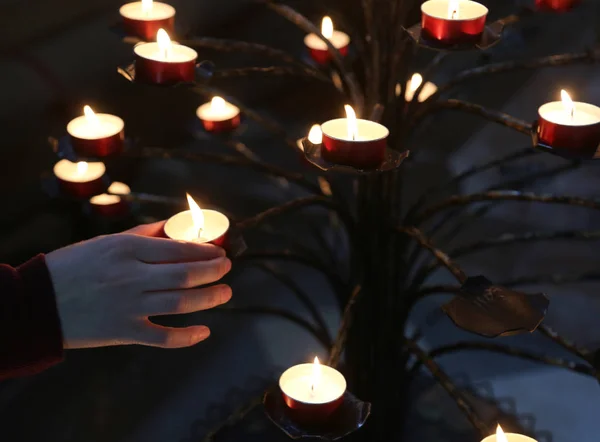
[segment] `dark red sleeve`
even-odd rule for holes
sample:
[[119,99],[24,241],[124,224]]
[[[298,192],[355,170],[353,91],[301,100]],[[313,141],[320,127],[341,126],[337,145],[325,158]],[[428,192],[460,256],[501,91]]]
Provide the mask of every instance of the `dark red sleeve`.
[[0,380],[12,377],[23,376],[37,373],[61,361],[63,356],[63,341],[60,321],[57,309],[52,281],[46,265],[44,255],[39,255],[24,264],[16,268],[0,264]]

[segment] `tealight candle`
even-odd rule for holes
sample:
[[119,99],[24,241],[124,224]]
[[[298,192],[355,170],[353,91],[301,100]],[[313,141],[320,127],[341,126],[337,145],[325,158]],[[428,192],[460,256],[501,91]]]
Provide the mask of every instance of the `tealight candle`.
[[484,30],[488,9],[483,5],[474,1],[466,0],[429,0],[422,4],[421,8],[422,16],[421,24],[422,26],[422,36],[426,39],[432,40],[447,45],[464,44],[468,43],[473,44],[479,41]]
[[127,213],[128,207],[126,200],[122,197],[130,194],[130,188],[126,184],[119,182],[113,182],[109,187],[106,193],[99,194],[94,196],[89,200],[92,211],[100,216],[111,217],[115,217],[123,215]]
[[559,150],[569,151],[577,155],[593,156],[598,148],[600,141],[600,108],[591,104],[572,101],[567,92],[563,90],[561,94],[562,101],[546,103],[539,108],[538,134],[539,142]]
[[75,197],[86,198],[102,193],[107,188],[103,178],[106,170],[104,164],[100,162],[79,162],[75,163],[65,159],[56,163],[53,169],[54,174],[58,180],[61,190],[65,193]]
[[[406,86],[406,90],[404,95],[405,101],[410,102],[413,98],[416,91],[421,85],[423,81],[422,77],[419,73],[415,73],[408,81]],[[437,91],[437,86],[433,83],[427,81],[421,90],[418,98],[418,102],[422,102],[426,100]],[[396,96],[400,96],[402,90],[400,84],[397,84],[396,91]]]
[[70,121],[67,126],[73,148],[79,154],[85,156],[98,157],[102,157],[121,152],[123,148],[124,136],[124,121],[120,118],[116,116],[108,114],[96,114],[87,104],[84,108],[84,115],[76,118]]
[[347,165],[362,169],[375,168],[382,164],[385,158],[386,140],[390,132],[385,126],[369,120],[357,119],[352,106],[345,105],[347,118],[336,119],[328,121],[322,124],[323,142],[321,149],[322,157],[329,162]]
[[500,425],[497,426],[496,434],[488,436],[481,441],[484,442],[537,442],[536,440],[527,436],[519,434],[513,433],[504,433]]
[[[321,145],[323,137],[321,126],[317,124],[314,124],[309,131],[307,138],[309,142],[315,145]],[[303,153],[304,149],[303,143],[304,138],[302,138],[297,140],[297,146]]]
[[341,405],[346,389],[346,380],[340,372],[331,367],[321,365],[316,357],[314,363],[296,365],[286,370],[279,379],[279,386],[290,414],[295,420],[314,423],[325,420]]
[[561,12],[567,11],[575,6],[580,3],[580,0],[536,0],[536,7],[539,9],[552,10],[550,11]]
[[[350,43],[350,38],[348,34],[340,31],[334,30],[333,23],[330,17],[327,16],[323,18],[321,28],[321,34],[337,49],[338,49],[342,56],[346,56],[348,51],[348,47]],[[316,34],[311,33],[304,37],[304,43],[308,48],[312,59],[319,64],[326,64],[331,61],[332,57],[328,50],[327,44]]]
[[190,209],[179,213],[173,216],[165,223],[164,228],[165,235],[171,239],[199,243],[211,243],[220,246],[225,244],[226,238],[230,225],[229,219],[223,214],[214,210],[201,209],[188,193],[187,198]]
[[154,40],[159,29],[162,28],[171,33],[174,32],[175,15],[176,11],[171,5],[150,0],[143,0],[126,4],[121,7],[119,11],[122,19],[126,34],[136,36],[143,40],[148,41]]
[[197,58],[197,52],[189,47],[173,43],[164,29],[160,29],[157,33],[157,42],[141,43],[134,47],[134,52],[136,56],[135,63],[135,79],[142,82],[162,85],[173,84],[181,82],[193,82],[195,78],[195,66]]
[[240,123],[240,109],[234,105],[224,100],[223,98],[216,96],[209,102],[202,105],[197,109],[196,114],[202,123],[206,131],[213,132],[223,132],[232,130],[238,127]]

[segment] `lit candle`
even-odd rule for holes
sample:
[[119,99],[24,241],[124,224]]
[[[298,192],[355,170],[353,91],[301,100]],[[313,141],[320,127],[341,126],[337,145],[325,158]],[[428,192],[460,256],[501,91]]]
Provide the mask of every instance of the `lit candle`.
[[202,243],[211,243],[216,245],[223,246],[225,242],[230,225],[229,219],[223,214],[214,210],[201,209],[188,193],[187,198],[190,209],[172,216],[165,224],[164,229],[166,236],[172,239],[191,242]]
[[432,40],[446,45],[465,44],[473,44],[479,41],[484,30],[488,9],[483,5],[474,1],[466,0],[429,0],[422,4],[421,8],[422,16],[422,36],[426,39]]
[[[315,123],[311,128],[308,134],[307,138],[309,142],[315,145],[321,145],[323,137],[321,126]],[[304,152],[304,147],[302,143],[304,139],[302,138],[297,141],[297,145],[300,150]]]
[[536,0],[536,7],[539,9],[548,10],[558,12],[564,12],[569,10],[580,3],[580,0]]
[[238,127],[240,123],[240,109],[234,105],[224,100],[223,98],[216,96],[209,102],[198,107],[196,114],[202,123],[206,131],[213,132],[223,132],[232,130]]
[[482,442],[537,442],[536,440],[527,436],[519,434],[513,433],[504,433],[504,432],[499,424],[496,430],[496,434],[487,437],[482,440]]
[[313,363],[296,365],[286,370],[279,379],[279,385],[285,402],[294,418],[301,421],[311,422],[324,421],[336,410],[343,401],[344,394],[346,390],[346,380],[340,372],[331,367],[321,365],[316,357]]
[[136,81],[155,84],[173,84],[181,82],[193,82],[195,78],[195,66],[197,58],[197,52],[191,48],[172,42],[167,32],[161,28],[157,33],[156,37],[157,41],[148,43],[140,43],[134,47],[134,52],[136,56],[135,63],[135,75]]
[[76,118],[70,121],[67,126],[67,132],[69,133],[74,150],[79,154],[85,156],[98,157],[102,157],[121,152],[123,148],[124,134],[124,121],[120,118],[116,116],[108,114],[96,114],[87,104],[84,108],[84,115]]
[[559,150],[569,151],[574,155],[594,156],[600,142],[600,108],[591,104],[580,102],[573,102],[567,92],[563,90],[561,94],[561,101],[546,103],[538,109],[539,118],[538,125],[538,137],[541,144],[547,145]]
[[[419,88],[423,81],[422,77],[419,73],[415,73],[408,81],[406,86],[406,90],[404,96],[406,101],[408,102],[412,101],[415,92]],[[427,81],[421,90],[418,99],[419,102],[423,102],[437,91],[437,86],[433,83]],[[401,92],[401,85],[397,83],[396,92],[396,96],[400,96]]]
[[348,105],[345,106],[347,117],[328,121],[322,124],[323,142],[321,149],[322,157],[327,161],[338,164],[343,164],[362,169],[377,168],[385,159],[386,140],[390,131],[384,126],[376,122],[356,118],[353,108]]
[[106,193],[96,195],[90,198],[90,206],[93,212],[101,216],[108,217],[117,217],[126,214],[128,210],[128,205],[125,199],[121,197],[131,194],[130,188],[126,184],[119,182],[113,182],[109,187]]
[[[348,34],[337,30],[334,30],[333,23],[330,17],[327,16],[323,18],[321,28],[321,33],[341,54],[343,56],[347,55],[350,38]],[[328,51],[327,44],[316,34],[312,33],[305,36],[304,43],[308,48],[311,56],[313,60],[320,64],[327,64],[332,58],[331,54]]]
[[75,163],[65,159],[56,163],[53,169],[55,175],[63,192],[71,196],[82,198],[87,198],[101,193],[107,188],[103,178],[106,170],[104,164],[100,162],[79,162]]
[[129,3],[122,6],[119,11],[122,18],[124,27],[127,34],[139,37],[143,40],[148,41],[154,40],[159,29],[162,28],[169,32],[174,33],[175,12],[175,8],[167,4],[158,2],[153,2],[153,0],[143,0],[137,2]]

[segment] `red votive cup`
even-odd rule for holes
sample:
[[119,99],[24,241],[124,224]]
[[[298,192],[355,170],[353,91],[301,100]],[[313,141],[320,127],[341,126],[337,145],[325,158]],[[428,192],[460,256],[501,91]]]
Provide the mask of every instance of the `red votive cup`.
[[555,149],[570,152],[575,155],[588,156],[593,156],[600,145],[600,108],[591,104],[579,102],[573,103],[574,109],[572,114],[566,110],[563,102],[557,101],[544,104],[538,110],[539,117],[537,130],[539,142]]
[[564,12],[569,10],[580,3],[580,0],[536,0],[536,6],[538,9],[555,11],[556,12]]
[[176,9],[166,3],[154,2],[150,0],[146,6],[146,2],[135,2],[126,4],[121,7],[119,11],[121,16],[124,29],[127,35],[136,36],[141,39],[147,41],[155,41],[158,30],[161,28],[170,33],[174,32],[175,17]]
[[287,407],[288,414],[295,422],[306,424],[324,424],[343,402],[346,389],[346,381],[342,374],[333,368],[323,365],[318,364],[299,364],[288,369],[280,376],[279,385],[283,399]]
[[123,150],[124,142],[124,123],[122,119],[113,115],[100,113],[96,115],[87,105],[84,109],[85,115],[75,118],[68,123],[67,128],[74,151],[80,155],[90,157],[104,157],[119,153]]
[[[191,210],[178,213],[167,220],[164,226],[164,232],[167,237],[176,240],[200,243],[208,243],[223,247],[225,246],[230,225],[229,219],[223,214],[214,210],[201,209],[204,219],[204,226],[201,230],[197,228]],[[200,238],[198,234],[200,231]]]
[[480,3],[468,0],[429,0],[421,5],[422,18],[421,23],[422,27],[421,34],[424,39],[437,42],[444,45],[469,44],[475,44],[479,42],[484,31],[488,9]]
[[134,47],[135,57],[135,80],[140,82],[161,85],[168,85],[183,82],[193,82],[195,78],[195,68],[197,57],[197,53],[192,49],[183,45],[173,44],[169,51],[165,52],[157,42],[139,44]]
[[348,118],[341,118],[328,121],[321,125],[323,136],[321,151],[322,158],[332,163],[346,165],[361,169],[371,169],[376,168],[382,164],[385,158],[386,142],[389,132],[386,127],[373,121],[357,119],[358,136],[353,139],[348,135]]
[[211,101],[198,107],[196,114],[206,131],[216,133],[233,131],[241,124],[240,109],[232,104],[227,102],[220,97],[214,97]]
[[119,182],[113,182],[109,187],[107,191],[109,193],[104,193],[91,197],[89,201],[92,213],[105,218],[116,218],[121,217],[127,214],[129,210],[129,204],[123,197],[130,193],[130,188],[126,184]]
[[99,162],[88,163],[84,162],[74,163],[65,159],[56,163],[53,170],[60,186],[61,192],[72,197],[81,198],[88,198],[101,193],[106,189],[106,183],[104,179],[105,167],[103,163]]
[[[350,39],[349,35],[343,32],[334,30],[332,19],[327,16],[323,18],[321,26],[321,34],[339,51],[342,56],[346,56],[348,52],[348,48],[350,43]],[[333,57],[329,51],[326,43],[317,34],[311,33],[305,36],[304,41],[305,46],[308,48],[311,58],[318,64],[325,65],[332,61]]]

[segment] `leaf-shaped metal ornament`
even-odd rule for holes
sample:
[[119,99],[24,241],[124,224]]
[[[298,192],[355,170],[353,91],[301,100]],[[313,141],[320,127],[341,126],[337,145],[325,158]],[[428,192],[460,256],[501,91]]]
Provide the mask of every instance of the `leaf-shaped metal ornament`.
[[549,303],[548,298],[542,293],[528,294],[496,285],[483,276],[476,276],[466,280],[457,296],[442,307],[445,312],[457,326],[471,332],[487,337],[506,336],[534,331],[545,317]]
[[370,403],[361,401],[352,394],[347,391],[344,395],[344,401],[334,413],[324,424],[316,426],[308,426],[299,424],[290,418],[287,412],[287,406],[284,401],[280,389],[277,387],[266,392],[263,401],[264,409],[268,418],[288,436],[292,439],[311,438],[316,438],[329,441],[334,441],[342,438],[356,431],[362,427],[370,415],[371,407]]

